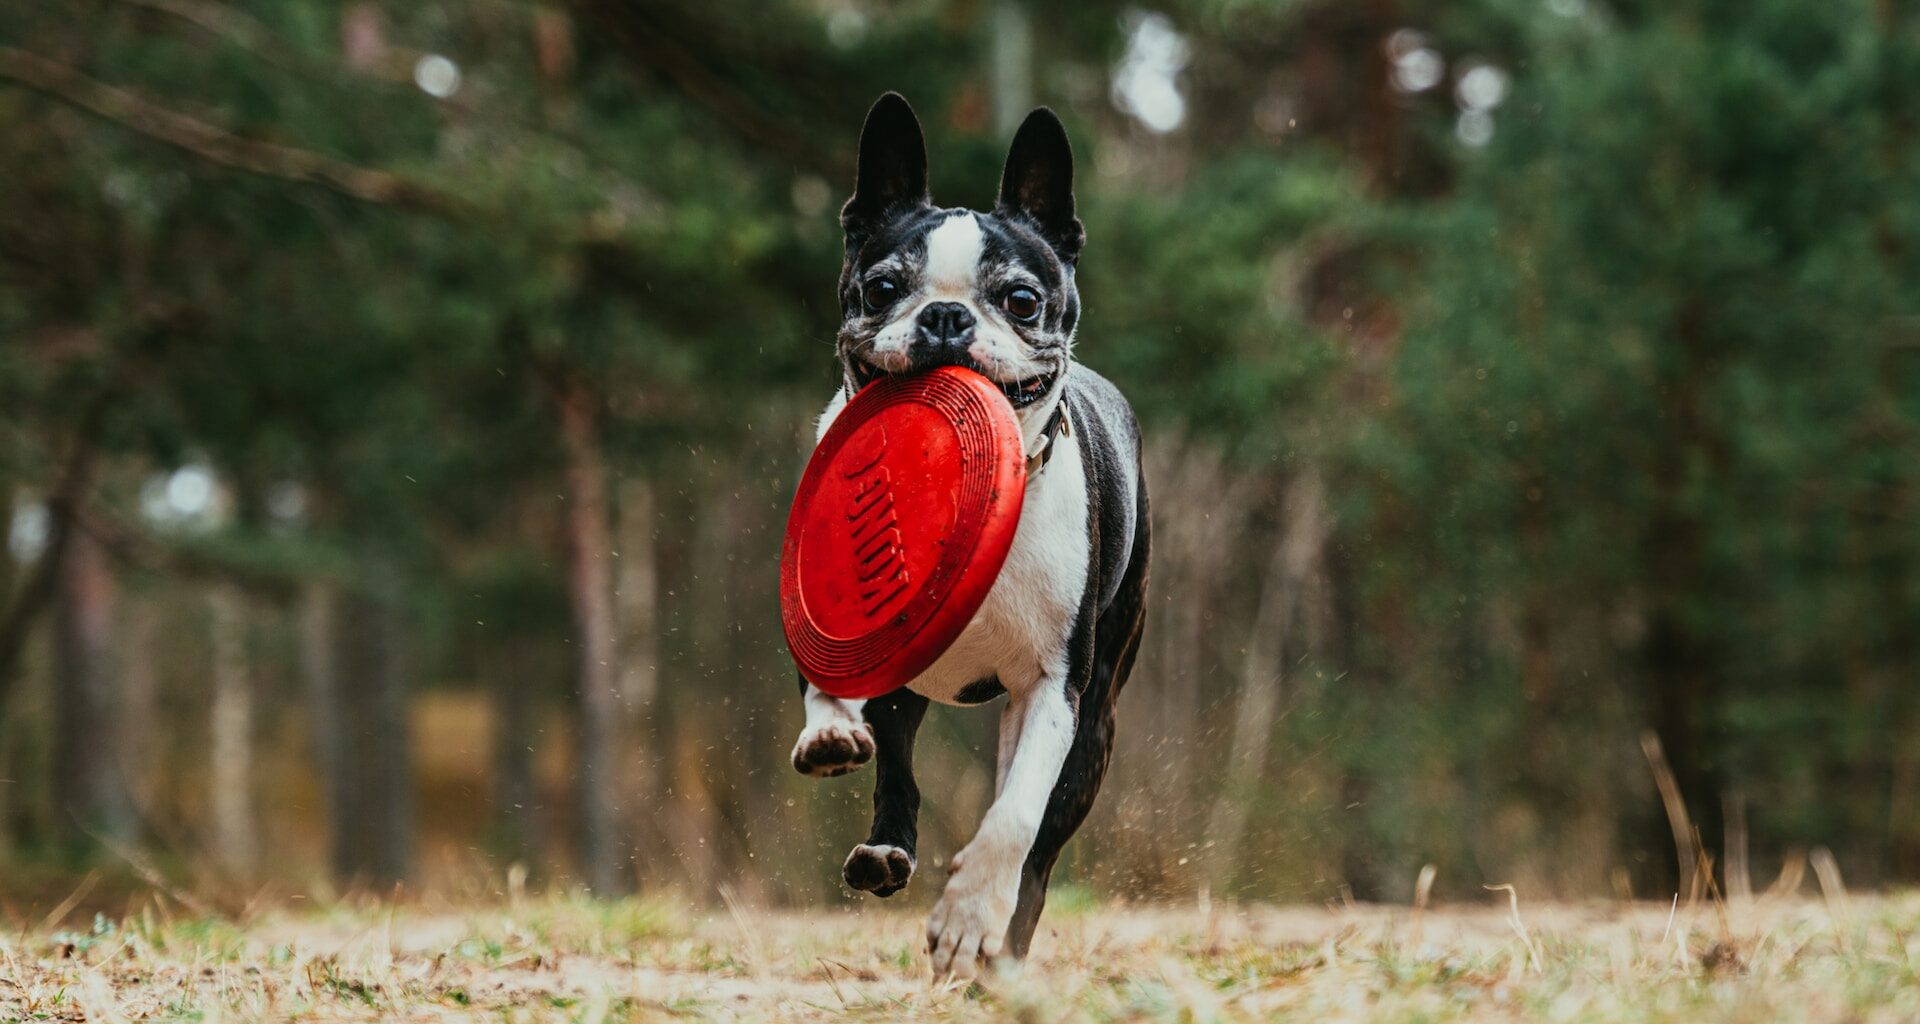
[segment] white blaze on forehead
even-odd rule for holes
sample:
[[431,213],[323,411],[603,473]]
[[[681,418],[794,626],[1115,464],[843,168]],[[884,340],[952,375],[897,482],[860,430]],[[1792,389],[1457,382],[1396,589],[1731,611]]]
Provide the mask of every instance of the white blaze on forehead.
[[972,212],[962,211],[951,216],[930,232],[926,239],[927,256],[924,277],[928,292],[965,298],[971,294],[984,244],[984,237],[977,218]]

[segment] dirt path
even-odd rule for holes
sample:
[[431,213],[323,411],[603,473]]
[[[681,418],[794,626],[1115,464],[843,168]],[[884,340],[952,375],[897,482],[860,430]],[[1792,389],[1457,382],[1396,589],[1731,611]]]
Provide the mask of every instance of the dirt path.
[[369,1020],[447,1021],[804,1020],[1200,1020],[1913,1021],[1920,1016],[1920,894],[1853,900],[1835,913],[1819,901],[1774,903],[1692,912],[1651,905],[1521,906],[1518,926],[1505,906],[1444,909],[1417,916],[1404,908],[1237,908],[1211,912],[1110,908],[1050,917],[1031,963],[999,976],[986,992],[933,985],[924,975],[919,916],[868,909],[816,913],[696,912],[666,903],[547,900],[479,909],[370,907],[269,913],[243,924],[169,918],[158,906],[120,922],[98,919],[86,933],[11,932],[0,944],[0,1020]]

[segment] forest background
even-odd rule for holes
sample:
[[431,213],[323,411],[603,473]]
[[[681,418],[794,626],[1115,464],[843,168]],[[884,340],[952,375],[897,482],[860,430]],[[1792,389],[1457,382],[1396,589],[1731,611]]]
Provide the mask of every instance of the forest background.
[[[833,374],[838,225],[861,114],[882,90],[904,91],[927,123],[937,201],[987,205],[1013,124],[1035,103],[1053,105],[1073,133],[1087,235],[1078,356],[1122,385],[1144,417],[1156,529],[1152,608],[1105,795],[1061,876],[1104,896],[1402,900],[1430,862],[1443,897],[1508,880],[1533,893],[1662,895],[1693,885],[1697,864],[1737,892],[1825,845],[1853,884],[1920,878],[1920,14],[1910,2],[1855,0],[1170,0],[1164,3],[506,0],[20,0],[0,7],[0,852],[6,899],[28,902],[94,866],[298,888],[491,888],[517,864],[538,884],[810,904],[838,897],[838,861],[863,832],[868,776],[816,784],[786,762],[801,717],[774,593],[785,508]],[[968,836],[990,792],[992,713],[935,712],[920,744],[927,850],[950,852]]]

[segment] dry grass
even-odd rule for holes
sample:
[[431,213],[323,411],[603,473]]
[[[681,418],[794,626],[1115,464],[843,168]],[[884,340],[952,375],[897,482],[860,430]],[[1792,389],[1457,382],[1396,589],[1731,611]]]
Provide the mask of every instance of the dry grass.
[[839,1019],[1202,1020],[1913,1021],[1920,1013],[1920,893],[1827,903],[1792,900],[1670,913],[1668,906],[1532,906],[1501,891],[1486,906],[1443,908],[1246,909],[1214,912],[1092,907],[1070,898],[1045,923],[1034,961],[973,992],[929,985],[919,953],[920,916],[871,908],[800,914],[737,907],[699,914],[664,902],[604,903],[558,898],[466,910],[373,906],[268,911],[238,924],[147,911],[78,932],[29,927],[0,940],[0,1020],[457,1020],[554,1021]]

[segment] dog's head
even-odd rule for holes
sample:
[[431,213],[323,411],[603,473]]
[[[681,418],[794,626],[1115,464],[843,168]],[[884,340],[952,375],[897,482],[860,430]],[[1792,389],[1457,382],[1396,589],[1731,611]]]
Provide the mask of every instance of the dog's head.
[[847,251],[839,286],[843,317],[837,348],[848,383],[857,388],[881,376],[947,365],[969,366],[1000,385],[1017,411],[1045,406],[1066,371],[1080,310],[1073,272],[1085,235],[1074,209],[1071,148],[1060,120],[1046,107],[1033,111],[1018,130],[1005,164],[995,209],[990,213],[935,207],[929,198],[925,141],[917,118],[902,96],[889,92],[870,109],[860,138],[855,192],[841,211]]

